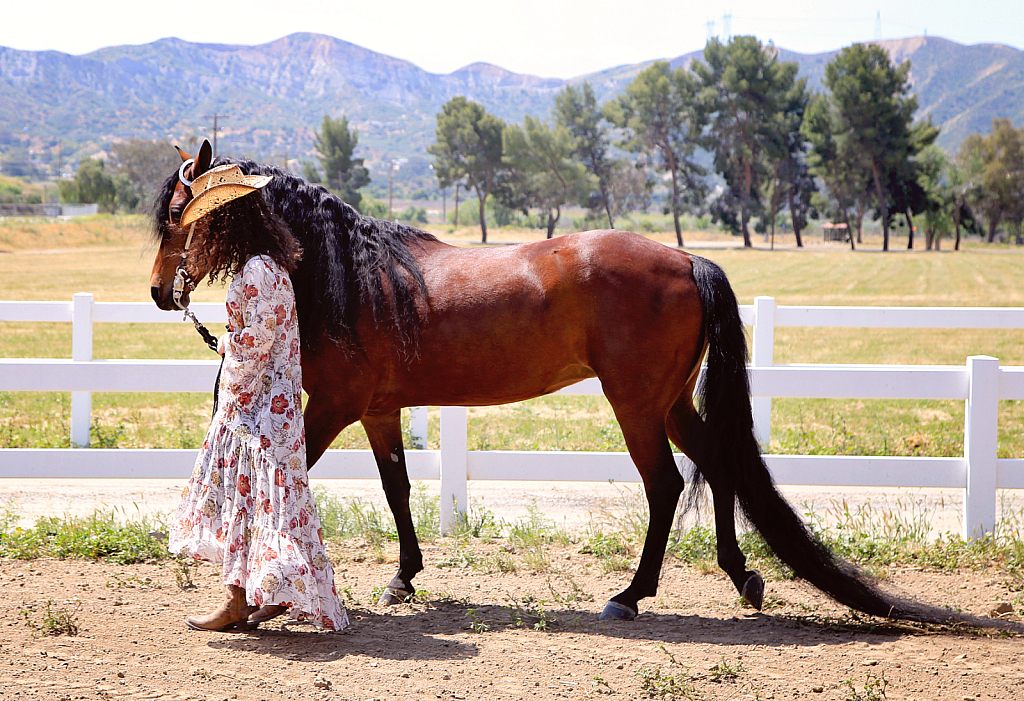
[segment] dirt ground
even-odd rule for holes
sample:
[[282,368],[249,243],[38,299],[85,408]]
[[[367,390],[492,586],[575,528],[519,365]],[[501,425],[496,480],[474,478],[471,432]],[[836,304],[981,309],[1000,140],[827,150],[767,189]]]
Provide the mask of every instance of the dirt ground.
[[[174,563],[125,566],[85,561],[0,561],[0,699],[41,699],[267,699],[587,699],[592,698],[789,699],[1019,699],[1024,697],[1024,637],[918,628],[858,621],[804,584],[770,580],[765,613],[745,609],[721,573],[702,574],[687,565],[667,561],[659,595],[642,603],[641,615],[633,622],[599,623],[598,615],[608,597],[624,587],[631,573],[604,573],[598,561],[575,546],[549,548],[549,571],[529,570],[499,542],[460,549],[443,540],[425,549],[426,569],[417,578],[422,600],[393,607],[376,606],[373,590],[389,581],[395,569],[393,547],[379,564],[366,546],[355,542],[331,549],[339,588],[347,602],[352,625],[341,635],[278,619],[251,633],[212,633],[187,630],[183,618],[215,608],[222,596],[215,567],[203,564],[191,575],[197,587],[183,590],[177,584],[182,570]],[[894,572],[889,583],[916,596],[983,616],[1004,601],[1022,612],[1021,584],[996,573],[939,574],[907,569]],[[445,566],[446,562],[493,558],[503,554],[520,565],[515,573]],[[77,635],[42,635],[48,601],[51,613],[67,613],[79,628]]]

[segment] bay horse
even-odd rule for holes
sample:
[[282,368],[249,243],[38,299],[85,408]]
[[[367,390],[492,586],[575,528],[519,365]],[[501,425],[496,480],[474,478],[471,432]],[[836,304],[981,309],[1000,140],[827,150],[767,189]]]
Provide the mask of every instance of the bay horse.
[[[382,600],[394,604],[414,592],[413,578],[424,567],[410,512],[410,491],[400,425],[400,408],[425,405],[497,405],[541,396],[590,377],[599,377],[644,486],[651,516],[642,554],[631,583],[608,602],[600,618],[633,620],[642,598],[654,596],[675,511],[685,485],[669,443],[674,443],[696,466],[690,482],[711,488],[717,534],[717,560],[743,599],[757,610],[763,605],[764,583],[760,573],[748,569],[735,534],[736,503],[776,554],[798,575],[846,606],[877,616],[932,622],[962,620],[953,612],[891,595],[821,545],[774,486],[754,435],[746,361],[746,344],[736,298],[722,270],[710,261],[630,233],[608,230],[572,234],[536,243],[496,248],[457,248],[417,229],[364,216],[325,189],[274,167],[246,160],[212,159],[208,140],[194,158],[179,149],[183,165],[167,178],[153,207],[158,250],[151,277],[151,296],[161,309],[173,309],[172,282],[187,236],[177,223],[192,194],[186,184],[213,166],[235,162],[245,174],[273,175],[261,195],[299,240],[304,252],[293,279],[300,326],[308,464],[311,468],[342,429],[359,420],[368,437],[400,538],[399,567]],[[186,260],[186,270],[196,283],[206,274]],[[703,358],[708,363],[703,382],[697,383]]]

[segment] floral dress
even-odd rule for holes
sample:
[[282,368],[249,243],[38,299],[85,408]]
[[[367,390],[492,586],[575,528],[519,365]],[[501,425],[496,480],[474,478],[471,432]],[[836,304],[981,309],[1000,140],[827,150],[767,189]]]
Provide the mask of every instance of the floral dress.
[[248,260],[229,285],[226,300],[230,331],[224,338],[224,361],[219,389],[220,402],[170,527],[169,550],[203,560],[223,563],[223,584],[244,587],[249,605],[288,605],[292,619],[307,620],[328,630],[340,630],[348,625],[347,615],[337,596],[332,567],[325,554],[320,523],[306,473],[305,435],[301,405],[301,375],[298,324],[293,291],[288,273],[268,256],[256,256]]

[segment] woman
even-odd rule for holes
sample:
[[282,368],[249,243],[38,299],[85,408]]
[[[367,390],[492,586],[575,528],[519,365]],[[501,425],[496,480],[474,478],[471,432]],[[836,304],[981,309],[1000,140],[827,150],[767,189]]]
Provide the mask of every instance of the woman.
[[219,404],[172,523],[169,544],[172,552],[223,564],[223,582],[228,590],[225,603],[208,615],[188,617],[187,626],[201,630],[245,630],[290,609],[290,616],[336,632],[348,625],[347,615],[337,596],[332,568],[326,557],[315,503],[307,481],[301,394],[300,341],[295,299],[289,275],[301,256],[301,247],[283,222],[271,214],[259,191],[271,177],[244,176],[236,166],[215,167],[191,183],[193,197],[182,215],[181,224],[196,240],[186,248],[184,265],[192,280],[232,277],[226,296],[229,332],[220,338],[219,350],[224,358],[219,390]]

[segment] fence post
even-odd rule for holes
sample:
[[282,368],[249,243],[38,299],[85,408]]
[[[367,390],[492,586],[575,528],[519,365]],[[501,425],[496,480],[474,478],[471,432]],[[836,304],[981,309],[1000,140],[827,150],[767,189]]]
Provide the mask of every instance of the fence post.
[[[754,318],[751,361],[753,367],[769,367],[773,365],[775,319],[775,301],[773,297],[759,296],[754,299]],[[752,405],[755,437],[765,450],[770,442],[772,397],[752,397]]]
[[964,493],[963,536],[967,538],[979,538],[995,529],[998,424],[998,400],[999,362],[997,358],[986,356],[969,356],[967,360],[969,386],[965,412],[964,454],[967,467],[966,487]]
[[409,419],[411,446],[414,449],[426,449],[428,444],[428,408],[425,406],[415,406],[409,408],[410,414]]
[[[72,361],[91,361],[93,357],[93,334],[92,317],[93,295],[89,293],[75,293],[73,297],[72,320]],[[73,446],[88,447],[90,440],[91,418],[91,392],[73,391],[71,395],[71,434],[70,439]]]
[[457,523],[460,516],[465,516],[467,504],[467,473],[468,429],[467,408],[459,406],[441,406],[440,412],[440,530],[442,535],[448,534]]

